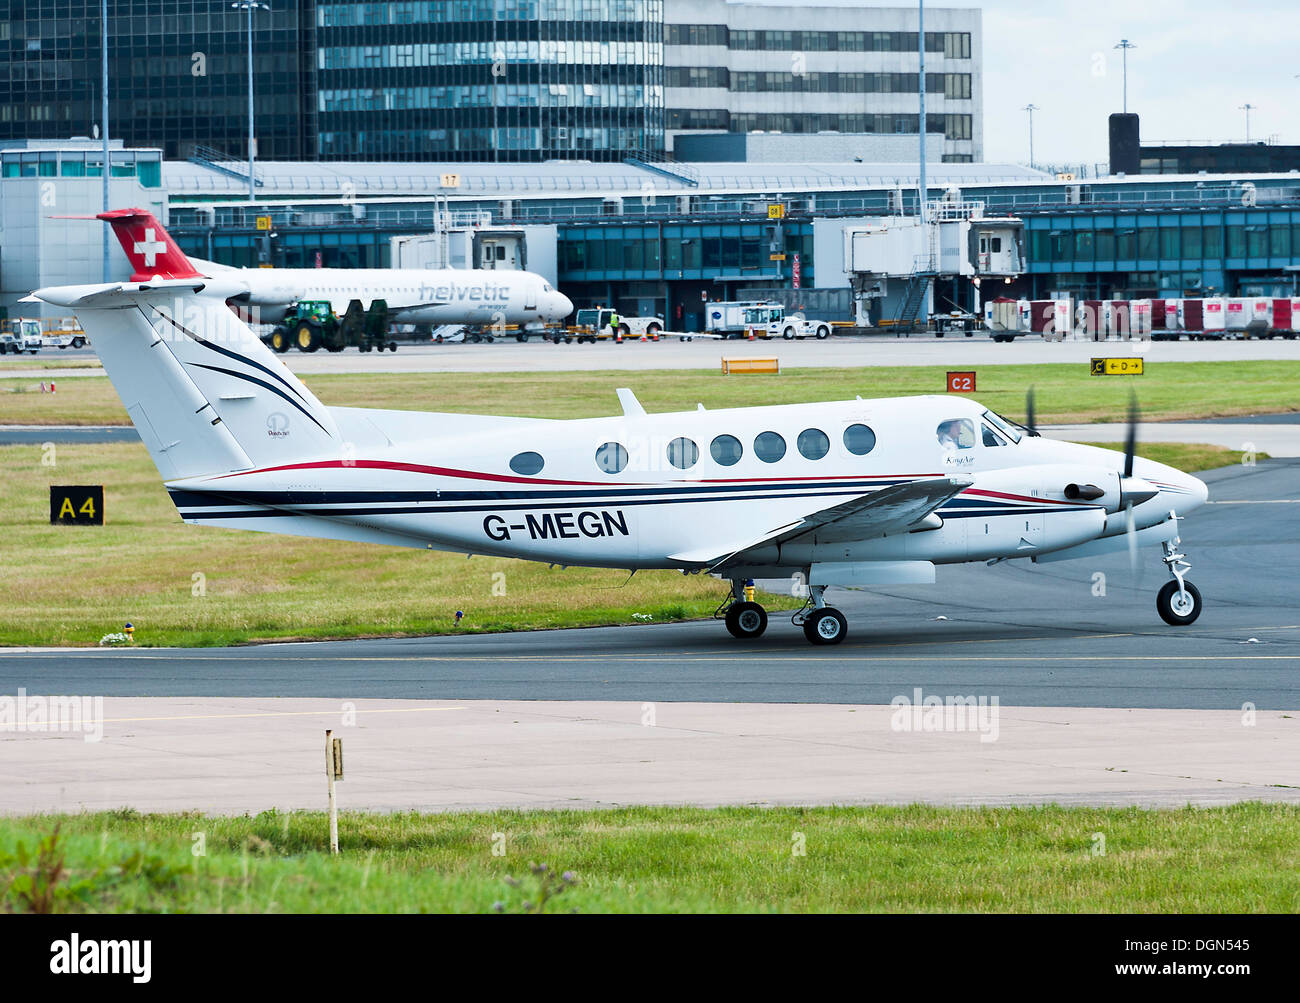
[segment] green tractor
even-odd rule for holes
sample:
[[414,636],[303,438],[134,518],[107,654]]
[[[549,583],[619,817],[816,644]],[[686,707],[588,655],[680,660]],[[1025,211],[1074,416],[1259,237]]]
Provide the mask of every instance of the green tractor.
[[287,352],[292,345],[304,352],[315,352],[322,347],[331,352],[338,352],[348,347],[357,347],[363,352],[387,349],[396,352],[396,341],[387,340],[388,324],[388,308],[385,300],[374,300],[367,311],[359,300],[352,300],[342,318],[337,317],[328,301],[300,301],[290,308],[283,322],[275,327],[269,339],[270,347],[278,353]]

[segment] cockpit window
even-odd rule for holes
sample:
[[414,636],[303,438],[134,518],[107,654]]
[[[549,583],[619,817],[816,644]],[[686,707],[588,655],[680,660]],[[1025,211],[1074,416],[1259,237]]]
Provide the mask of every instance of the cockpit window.
[[936,436],[941,446],[946,449],[972,449],[976,443],[974,424],[970,419],[950,419],[940,423],[937,429]]
[[1019,443],[1023,434],[1013,424],[1006,419],[991,411],[984,411],[983,418],[1014,443]]
[[982,439],[984,447],[999,447],[1008,445],[1008,441],[988,424],[984,423],[981,427],[982,433]]

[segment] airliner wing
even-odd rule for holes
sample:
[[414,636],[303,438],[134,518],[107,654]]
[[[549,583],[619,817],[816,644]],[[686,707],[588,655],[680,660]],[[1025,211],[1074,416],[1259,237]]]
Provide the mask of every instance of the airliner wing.
[[774,529],[756,539],[671,555],[671,559],[687,565],[707,566],[711,572],[733,562],[743,562],[746,553],[760,547],[813,538],[824,543],[875,538],[906,531],[947,501],[975,482],[967,478],[939,477],[913,481],[880,489],[814,512],[795,522]]

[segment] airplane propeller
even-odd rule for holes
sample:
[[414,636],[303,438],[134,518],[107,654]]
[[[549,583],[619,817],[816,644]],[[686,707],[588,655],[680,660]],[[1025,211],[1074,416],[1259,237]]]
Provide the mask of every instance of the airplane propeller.
[[1026,427],[1031,435],[1039,435],[1036,428],[1035,415],[1035,396],[1033,387],[1031,385],[1027,392],[1026,407],[1027,414]]
[[1137,395],[1133,393],[1130,399],[1123,471],[1120,481],[1121,499],[1125,512],[1126,533],[1131,573],[1136,576],[1138,572],[1138,546],[1134,512],[1134,506],[1154,497],[1159,491],[1152,485],[1142,480],[1135,480],[1133,475],[1137,443],[1137,429],[1140,417]]

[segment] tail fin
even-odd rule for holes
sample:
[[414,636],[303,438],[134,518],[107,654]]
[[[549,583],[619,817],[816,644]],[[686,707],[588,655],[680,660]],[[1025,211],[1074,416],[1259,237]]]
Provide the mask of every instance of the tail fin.
[[98,214],[96,218],[110,223],[134,270],[132,281],[147,281],[151,279],[185,279],[202,277],[176,243],[154,216],[147,210],[134,208],[114,210]]
[[217,296],[199,294],[194,288],[113,286],[67,287],[36,290],[35,296],[73,309],[165,481],[286,464],[309,458],[337,457],[344,446],[330,412]]

